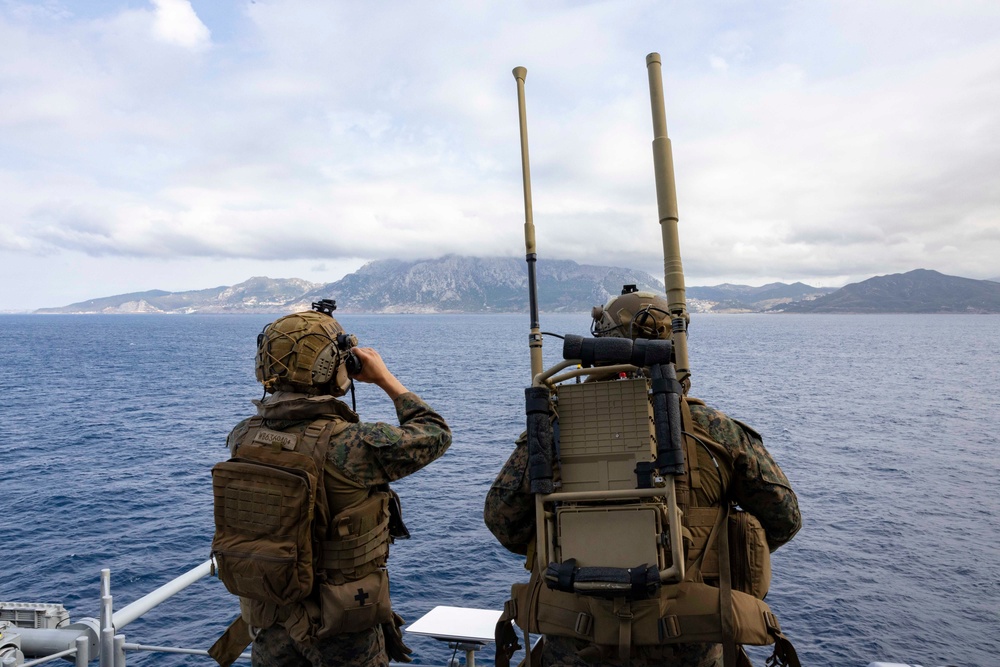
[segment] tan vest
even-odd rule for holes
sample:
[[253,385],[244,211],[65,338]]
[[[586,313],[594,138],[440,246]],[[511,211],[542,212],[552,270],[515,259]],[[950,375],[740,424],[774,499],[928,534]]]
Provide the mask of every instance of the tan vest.
[[[336,418],[316,420],[303,427],[293,427],[282,433],[295,437],[294,452],[312,456],[322,477],[322,484],[318,484],[312,530],[314,583],[311,594],[299,601],[284,605],[244,596],[240,597],[241,614],[247,624],[255,628],[266,628],[277,624],[283,626],[296,641],[306,642],[343,633],[361,632],[392,620],[386,565],[389,551],[389,492],[370,488],[353,481],[328,462],[326,456],[331,438],[350,425],[345,419]],[[236,442],[235,456],[239,457],[243,448],[256,446],[262,440],[263,420],[259,417],[251,420],[249,430]]]
[[727,666],[736,664],[736,644],[761,645],[776,643],[777,664],[799,664],[771,609],[762,601],[770,581],[770,559],[765,537],[759,522],[746,512],[731,511],[729,500],[724,497],[732,476],[732,460],[726,448],[717,442],[691,418],[688,402],[699,402],[685,397],[681,402],[686,464],[686,473],[676,479],[678,503],[683,513],[683,530],[687,557],[684,581],[662,585],[654,597],[645,599],[609,598],[555,590],[544,583],[544,564],[534,562],[534,545],[529,546],[528,567],[532,572],[529,583],[514,585],[497,630],[497,666],[504,667],[516,641],[508,622],[513,619],[525,632],[574,638],[608,648],[617,647],[617,654],[627,665],[632,647],[678,643],[723,643]]

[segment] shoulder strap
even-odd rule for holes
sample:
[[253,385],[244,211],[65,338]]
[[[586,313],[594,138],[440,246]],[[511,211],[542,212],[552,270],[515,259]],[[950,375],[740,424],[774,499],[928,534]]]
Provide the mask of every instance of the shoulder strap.
[[345,420],[338,417],[332,419],[328,418],[318,419],[311,422],[301,434],[296,447],[296,452],[313,458],[318,476],[314,508],[316,521],[313,528],[315,543],[313,568],[318,571],[322,567],[323,553],[321,536],[326,529],[331,517],[326,485],[323,479],[327,469],[326,461],[331,437],[347,428],[350,423]]
[[[244,443],[252,440],[258,430],[263,427],[264,419],[259,416],[255,416],[247,420],[244,428],[242,434],[236,437],[235,441],[231,443],[230,455],[235,457],[238,450]],[[236,430],[234,430],[230,437],[234,436]]]
[[684,434],[685,452],[688,474],[690,477],[690,487],[692,490],[701,488],[700,466],[698,461],[696,441],[690,434],[694,432],[694,424],[687,397],[682,397],[681,402],[682,424],[682,430]]
[[345,429],[351,424],[344,419],[339,418],[324,418],[313,421],[303,432],[301,441],[296,449],[301,453],[313,457],[318,467],[321,471],[325,466],[326,456],[331,438]]
[[719,586],[720,606],[719,604],[722,635],[723,657],[725,667],[737,667],[737,653],[735,639],[735,623],[733,605],[731,579],[728,520],[728,503],[724,501],[721,510],[723,525],[719,531],[718,544],[720,579]]

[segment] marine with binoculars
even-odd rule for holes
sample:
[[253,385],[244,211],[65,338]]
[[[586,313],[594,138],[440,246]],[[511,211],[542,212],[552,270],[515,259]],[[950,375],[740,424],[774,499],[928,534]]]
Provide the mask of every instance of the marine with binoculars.
[[[211,651],[220,664],[229,664],[253,639],[252,662],[255,667],[385,667],[389,660],[411,661],[400,631],[403,620],[391,610],[387,564],[390,542],[410,536],[402,522],[399,498],[388,485],[438,459],[451,445],[451,432],[445,420],[391,373],[376,350],[362,346],[333,319],[334,301],[324,300],[312,305],[314,310],[287,315],[266,326],[257,340],[256,375],[266,394],[255,402],[257,415],[239,422],[227,438],[232,458],[213,468],[216,528],[213,549],[221,578],[231,592],[240,596],[241,615]],[[400,426],[362,422],[356,412],[339,399],[353,388],[353,380],[377,385],[394,402]]]

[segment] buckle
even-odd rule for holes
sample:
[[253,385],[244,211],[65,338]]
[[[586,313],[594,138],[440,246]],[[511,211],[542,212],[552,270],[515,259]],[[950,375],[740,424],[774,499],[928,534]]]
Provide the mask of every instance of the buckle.
[[580,612],[577,616],[576,622],[574,628],[575,632],[580,635],[589,637],[591,633],[593,622],[593,616],[585,612]]
[[659,619],[659,624],[660,640],[675,638],[681,636],[681,630],[679,621],[676,615],[671,615]]
[[627,608],[617,610],[614,612],[617,618],[621,621],[631,621],[634,619],[634,615],[632,612],[630,607],[625,607]]
[[503,615],[506,619],[515,619],[517,615],[517,601],[514,599],[509,599],[504,602],[504,606]]
[[780,632],[781,630],[780,624],[777,618],[773,613],[769,611],[764,611],[764,619],[766,624],[768,628],[774,631]]

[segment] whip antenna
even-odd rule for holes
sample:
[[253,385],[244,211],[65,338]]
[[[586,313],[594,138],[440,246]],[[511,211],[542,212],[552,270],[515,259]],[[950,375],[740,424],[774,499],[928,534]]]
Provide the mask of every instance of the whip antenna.
[[542,337],[539,325],[537,294],[535,233],[532,214],[528,145],[524,85],[527,69],[519,66],[514,68],[512,72],[517,84],[521,153],[525,216],[524,229],[528,278],[530,322],[529,347],[532,379],[542,372]]
[[687,325],[689,318],[686,305],[685,284],[679,244],[678,226],[679,222],[671,145],[666,126],[660,55],[654,52],[646,57],[650,92],[654,138],[652,143],[658,211],[664,254],[664,281],[671,320],[677,378],[682,384],[686,392],[690,384],[690,371],[687,342]]

